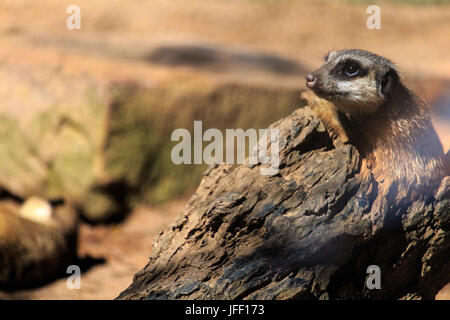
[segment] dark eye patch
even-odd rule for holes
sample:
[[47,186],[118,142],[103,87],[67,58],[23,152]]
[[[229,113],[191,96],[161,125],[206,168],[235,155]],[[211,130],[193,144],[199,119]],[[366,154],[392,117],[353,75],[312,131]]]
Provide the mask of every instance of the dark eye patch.
[[352,80],[358,78],[363,77],[368,74],[368,70],[361,65],[358,61],[351,59],[348,59],[341,61],[332,69],[331,74],[335,77],[340,80]]

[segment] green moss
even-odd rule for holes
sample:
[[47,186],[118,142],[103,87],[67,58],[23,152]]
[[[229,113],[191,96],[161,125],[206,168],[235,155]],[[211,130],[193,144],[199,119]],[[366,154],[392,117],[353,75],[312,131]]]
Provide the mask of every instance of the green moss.
[[39,158],[46,163],[48,174],[44,189],[47,196],[53,198],[63,197],[78,201],[82,201],[91,187],[95,183],[96,177],[94,170],[95,159],[100,141],[101,134],[101,123],[104,117],[104,107],[95,95],[94,90],[90,89],[85,94],[83,104],[74,106],[56,105],[48,108],[33,118],[26,132],[29,140],[33,142],[38,148]]
[[28,194],[38,187],[45,178],[46,171],[45,166],[37,154],[37,146],[29,141],[19,126],[17,121],[4,114],[0,114],[0,178],[2,182],[2,187],[10,188],[10,192],[17,192],[23,194]]
[[298,104],[298,92],[294,90],[254,87],[238,85],[224,85],[216,87],[186,81],[177,85],[162,88],[144,89],[132,86],[126,87],[117,87],[112,91],[113,101],[110,117],[109,133],[105,147],[105,164],[108,170],[115,178],[125,180],[128,185],[141,190],[139,197],[151,203],[160,203],[176,197],[193,190],[198,184],[207,165],[175,165],[170,158],[171,150],[177,143],[170,140],[172,131],[178,128],[187,128],[193,136],[193,122],[200,119],[203,123],[203,131],[209,128],[219,128],[225,136],[225,128],[265,128],[271,123],[292,112]]

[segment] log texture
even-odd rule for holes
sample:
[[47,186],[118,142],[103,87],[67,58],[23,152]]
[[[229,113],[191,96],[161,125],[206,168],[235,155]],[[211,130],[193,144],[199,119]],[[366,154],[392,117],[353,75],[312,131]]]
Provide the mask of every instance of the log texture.
[[[154,243],[149,262],[146,267],[136,274],[130,287],[120,294],[119,299],[389,299],[412,298],[433,299],[435,295],[450,279],[450,177],[444,178],[438,191],[431,196],[424,196],[420,199],[401,198],[397,196],[395,183],[387,186],[375,180],[361,160],[358,152],[352,145],[334,141],[314,112],[307,105],[269,127],[280,129],[280,172],[274,176],[260,175],[260,165],[218,165],[207,170],[200,185],[178,220],[158,236]],[[371,265],[379,265],[381,272],[381,290],[366,288],[367,268]]]

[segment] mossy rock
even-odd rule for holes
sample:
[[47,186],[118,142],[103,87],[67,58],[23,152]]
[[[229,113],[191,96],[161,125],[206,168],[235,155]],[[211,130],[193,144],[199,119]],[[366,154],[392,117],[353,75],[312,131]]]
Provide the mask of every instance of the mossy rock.
[[0,185],[19,197],[24,198],[34,195],[52,199],[64,198],[74,204],[87,220],[100,222],[123,217],[136,203],[158,204],[192,191],[198,184],[206,165],[175,165],[171,160],[171,151],[177,142],[171,142],[171,134],[174,129],[185,128],[192,132],[194,119],[203,121],[203,128],[217,128],[221,130],[228,128],[264,128],[273,121],[291,112],[298,106],[298,91],[290,88],[243,84],[231,81],[227,82],[208,81],[193,77],[181,77],[166,81],[152,87],[144,87],[137,84],[117,83],[103,87],[94,85],[87,86],[75,103],[56,100],[41,111],[33,113],[26,122],[0,112],[0,152],[4,155],[0,161]]

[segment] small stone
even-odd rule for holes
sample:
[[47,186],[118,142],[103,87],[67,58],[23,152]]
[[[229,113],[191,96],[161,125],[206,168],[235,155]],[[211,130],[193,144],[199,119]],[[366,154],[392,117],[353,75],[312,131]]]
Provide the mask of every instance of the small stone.
[[19,211],[19,215],[25,218],[39,223],[48,224],[50,223],[52,216],[52,208],[49,202],[44,199],[34,196],[29,198],[24,202]]

